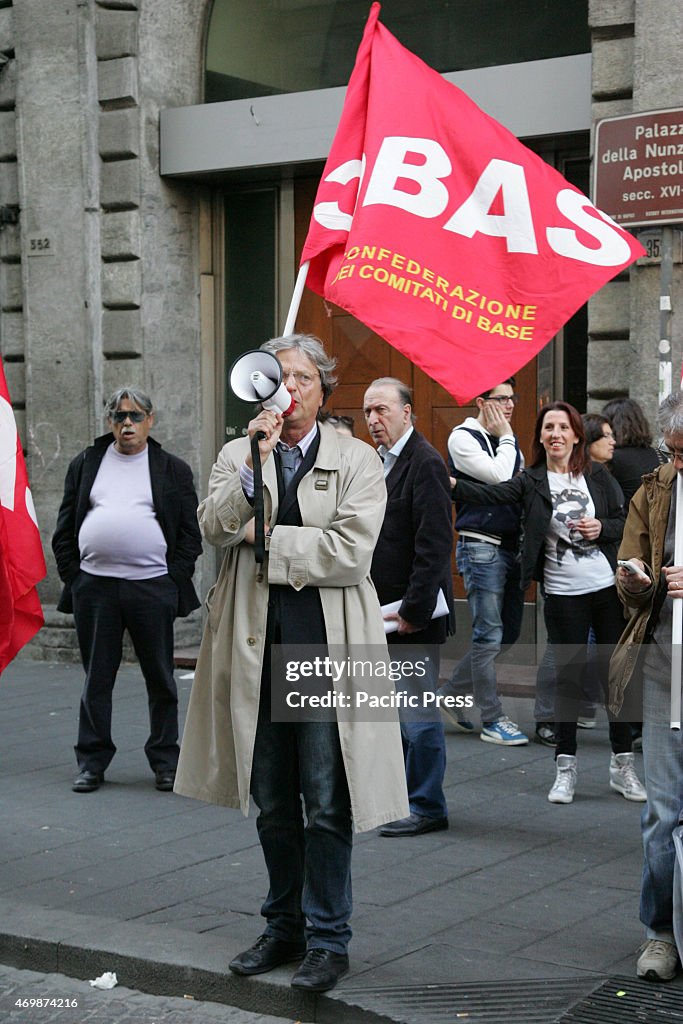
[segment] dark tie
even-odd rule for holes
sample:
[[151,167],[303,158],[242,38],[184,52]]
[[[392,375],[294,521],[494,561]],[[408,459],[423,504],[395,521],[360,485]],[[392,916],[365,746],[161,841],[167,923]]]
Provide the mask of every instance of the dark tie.
[[286,450],[282,448],[278,447],[278,451],[280,459],[283,482],[286,492],[289,488],[290,484],[297,470],[301,454],[298,446],[294,446],[293,448]]

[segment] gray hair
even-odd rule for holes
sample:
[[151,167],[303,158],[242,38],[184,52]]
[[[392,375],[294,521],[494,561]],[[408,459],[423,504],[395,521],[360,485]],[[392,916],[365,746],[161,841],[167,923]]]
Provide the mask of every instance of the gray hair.
[[666,436],[679,435],[683,434],[683,391],[679,390],[671,393],[660,404],[657,415],[657,422],[662,435]]
[[336,359],[328,356],[325,351],[320,340],[313,335],[301,334],[294,334],[273,338],[261,345],[260,349],[275,355],[279,352],[294,349],[302,353],[315,365],[319,373],[323,392],[323,404],[328,400],[337,384],[337,377],[333,374],[337,364]]
[[128,386],[115,390],[106,402],[105,407],[107,418],[111,419],[113,414],[118,408],[121,401],[126,399],[135,404],[149,416],[153,411],[153,406],[152,401],[149,395],[136,387]]
[[413,411],[413,401],[411,388],[398,378],[392,377],[382,377],[372,381],[367,390],[373,387],[383,387],[387,386],[392,387],[397,391],[399,402],[403,405],[410,405],[411,409],[411,422],[413,425],[416,421],[416,417]]

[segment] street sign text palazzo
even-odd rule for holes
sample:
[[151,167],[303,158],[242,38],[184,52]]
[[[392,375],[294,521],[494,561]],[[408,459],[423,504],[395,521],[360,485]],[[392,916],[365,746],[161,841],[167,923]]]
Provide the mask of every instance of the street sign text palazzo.
[[634,226],[683,223],[683,108],[645,112],[604,119],[596,127],[594,166],[594,204],[616,222],[628,227]]

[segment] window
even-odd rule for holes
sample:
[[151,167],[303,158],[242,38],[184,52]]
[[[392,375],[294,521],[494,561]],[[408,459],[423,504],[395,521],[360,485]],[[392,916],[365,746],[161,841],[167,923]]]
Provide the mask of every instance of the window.
[[[240,0],[215,0],[208,33],[206,61],[206,102],[213,102],[343,86],[348,81],[370,6],[368,0]],[[441,73],[591,52],[587,0],[469,0],[383,0],[381,21],[404,45]]]

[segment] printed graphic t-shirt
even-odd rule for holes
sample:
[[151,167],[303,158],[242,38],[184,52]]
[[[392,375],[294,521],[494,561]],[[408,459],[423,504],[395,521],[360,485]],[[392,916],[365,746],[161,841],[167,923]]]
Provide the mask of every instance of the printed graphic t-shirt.
[[583,517],[595,517],[595,507],[583,474],[576,475],[547,472],[553,510],[545,545],[544,588],[547,593],[558,595],[579,595],[593,592],[614,585],[615,576],[606,557],[596,542],[583,538],[575,523]]

